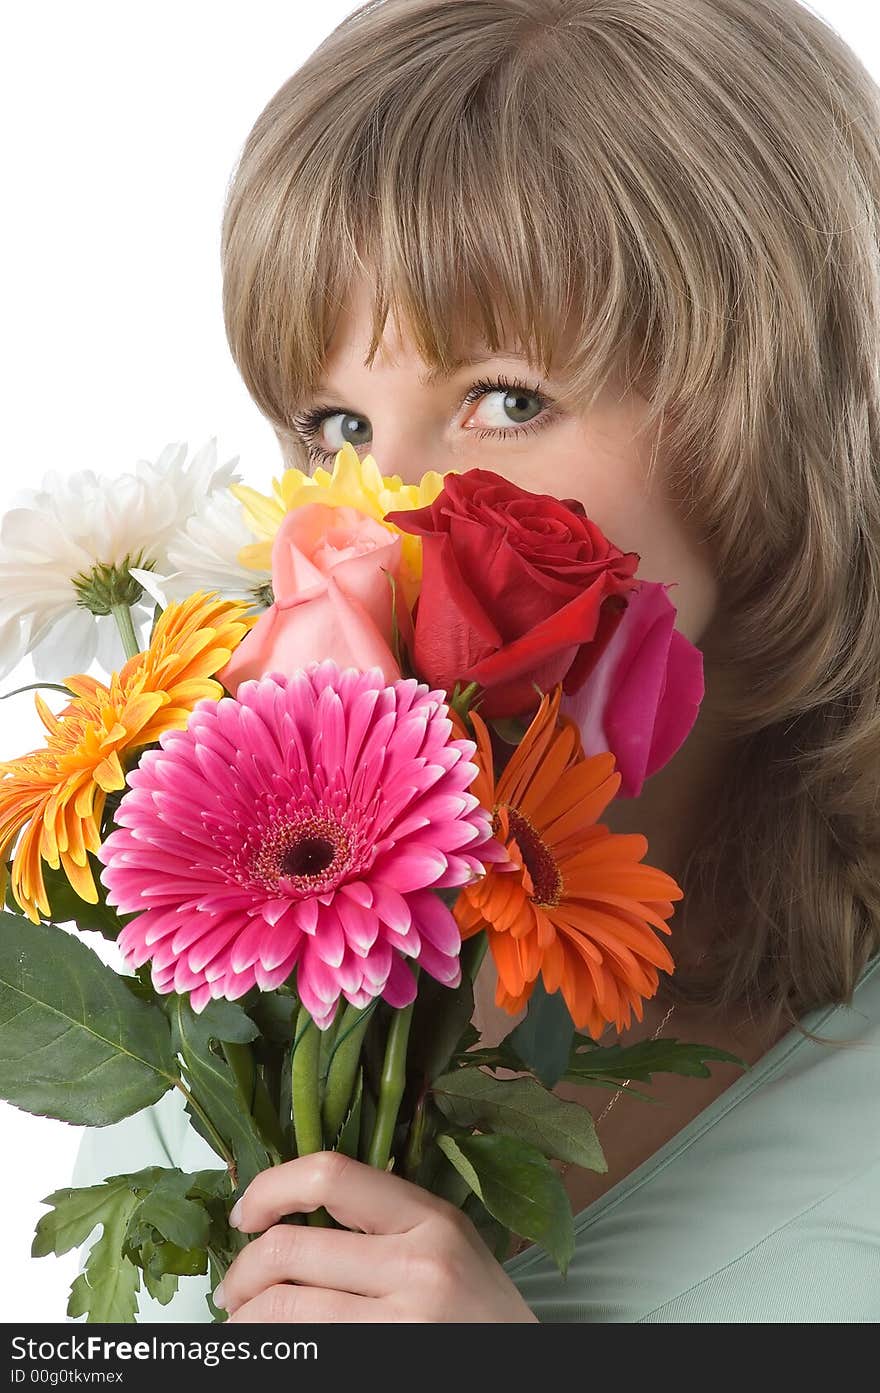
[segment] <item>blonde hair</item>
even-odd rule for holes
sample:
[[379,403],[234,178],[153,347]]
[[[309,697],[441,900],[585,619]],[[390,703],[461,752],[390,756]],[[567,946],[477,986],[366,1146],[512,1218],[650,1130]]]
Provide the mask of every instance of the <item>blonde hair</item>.
[[230,349],[252,397],[276,429],[289,464],[308,465],[292,421],[302,398],[313,393],[347,288],[365,271],[375,284],[372,361],[391,305],[427,362],[452,372],[476,322],[492,352],[501,346],[501,321],[513,325],[522,351],[558,377],[559,326],[574,316],[574,346],[562,367],[571,396],[585,411],[618,367],[651,405],[646,429],[662,428],[666,487],[711,547],[721,595],[712,656],[733,677],[726,711],[731,771],[688,863],[684,903],[716,918],[712,958],[699,976],[679,967],[666,994],[719,1008],[754,1000],[791,1026],[812,1007],[850,1001],[855,981],[880,945],[880,379],[880,102],[875,82],[837,34],[797,0],[371,0],[345,19],[270,100],[248,137],[229,187],[222,232],[223,306]]

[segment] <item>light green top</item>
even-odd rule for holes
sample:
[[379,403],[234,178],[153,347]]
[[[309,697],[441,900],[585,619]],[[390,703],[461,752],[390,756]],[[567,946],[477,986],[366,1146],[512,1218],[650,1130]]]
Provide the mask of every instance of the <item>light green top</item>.
[[[880,1318],[880,955],[870,962],[855,989],[852,1005],[821,1008],[807,1014],[801,1024],[825,1037],[858,1042],[842,1048],[816,1044],[792,1030],[656,1153],[576,1217],[576,1249],[565,1280],[541,1249],[531,1248],[503,1265],[541,1322],[877,1322]],[[219,1159],[189,1124],[179,1091],[173,1089],[151,1108],[117,1124],[85,1131],[71,1183],[77,1187],[153,1164],[175,1165],[186,1171],[217,1165]],[[179,1294],[164,1308],[141,1291],[140,1321],[207,1321],[208,1277],[181,1278]]]

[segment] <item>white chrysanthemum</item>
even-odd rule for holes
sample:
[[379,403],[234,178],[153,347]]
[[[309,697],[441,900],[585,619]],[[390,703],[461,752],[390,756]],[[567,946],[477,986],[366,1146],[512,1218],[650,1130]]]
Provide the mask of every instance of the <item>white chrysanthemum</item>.
[[221,489],[209,494],[178,535],[169,542],[167,552],[170,565],[176,569],[166,575],[132,566],[131,574],[163,608],[171,601],[184,599],[197,590],[217,591],[223,599],[247,602],[254,610],[263,610],[272,601],[271,572],[242,566],[237,559],[240,550],[260,539],[245,522],[242,504],[227,490]]
[[95,657],[108,673],[119,668],[126,658],[111,610],[111,603],[129,605],[139,646],[145,646],[153,608],[128,570],[133,565],[146,569],[169,570],[167,547],[207,494],[241,478],[235,472],[238,456],[219,467],[215,436],[186,464],[187,443],[167,445],[156,461],[138,460],[134,472],[111,477],[87,469],[65,476],[54,470],[45,475],[40,490],[22,490],[0,522],[0,680],[30,652],[37,679],[52,680],[88,670]]

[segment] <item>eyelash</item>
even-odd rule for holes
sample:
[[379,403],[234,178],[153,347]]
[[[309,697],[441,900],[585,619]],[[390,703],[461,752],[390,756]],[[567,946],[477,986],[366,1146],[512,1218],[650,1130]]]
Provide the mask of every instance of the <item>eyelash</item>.
[[[471,433],[482,439],[488,437],[501,438],[536,433],[555,419],[554,404],[540,388],[529,385],[518,379],[511,380],[502,375],[495,379],[480,379],[473,384],[462,402],[463,406],[475,403],[481,396],[498,391],[520,391],[532,396],[540,403],[543,414],[531,422],[508,428],[482,428]],[[311,443],[324,420],[339,414],[347,414],[345,408],[321,404],[295,417],[294,424],[307,446],[309,459],[316,462],[332,462],[335,458],[335,452],[326,451]]]

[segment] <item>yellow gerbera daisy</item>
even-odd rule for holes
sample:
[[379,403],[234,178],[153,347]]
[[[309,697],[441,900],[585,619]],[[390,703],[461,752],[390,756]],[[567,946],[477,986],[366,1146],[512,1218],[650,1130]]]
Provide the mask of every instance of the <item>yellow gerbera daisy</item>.
[[[445,476],[435,471],[426,471],[418,485],[404,484],[399,475],[382,476],[372,455],[367,455],[362,462],[351,442],[346,442],[336,454],[332,474],[320,467],[310,476],[295,468],[287,469],[279,480],[273,480],[273,497],[268,497],[245,485],[230,485],[230,491],[244,506],[244,519],[255,534],[265,540],[243,547],[238,554],[239,563],[251,569],[270,571],[272,542],[285,515],[294,508],[307,503],[320,502],[333,506],[350,506],[381,522],[393,510],[416,509],[431,504],[442,490]],[[402,540],[401,582],[407,603],[412,606],[417,595],[422,573],[421,537],[403,532],[392,523],[387,523],[389,530],[400,535]]]
[[34,697],[38,713],[49,734],[45,748],[0,764],[0,867],[4,868],[15,838],[24,829],[12,863],[11,888],[16,901],[35,924],[51,913],[42,872],[42,860],[54,869],[61,866],[75,892],[84,900],[96,904],[98,895],[87,855],[100,847],[100,825],[107,794],[125,787],[124,757],[156,741],[165,730],[185,727],[195,704],[202,698],[220,699],[225,689],[211,676],[223,667],[258,615],[248,615],[246,603],[218,599],[215,592],[198,591],[183,601],[169,604],[157,621],[148,650],[131,657],[107,685],[83,673],[63,680],[75,697],[56,717],[37,692]]

